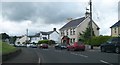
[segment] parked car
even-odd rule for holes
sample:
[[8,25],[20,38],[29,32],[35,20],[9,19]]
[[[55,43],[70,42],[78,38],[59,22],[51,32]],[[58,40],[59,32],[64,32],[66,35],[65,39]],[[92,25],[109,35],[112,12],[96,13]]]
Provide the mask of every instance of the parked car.
[[55,47],[54,45],[55,49],[62,49],[60,50],[65,49],[67,48],[67,45],[65,44],[60,43],[62,44],[56,44]]
[[35,44],[31,44],[30,47],[33,48],[37,48],[37,45]]
[[85,51],[85,45],[83,43],[79,42],[75,42],[71,45],[68,45],[67,48],[68,52],[70,50],[75,51],[76,50],[80,50]]
[[100,45],[102,46],[100,46],[101,52],[113,52],[120,53],[120,37],[114,37],[110,39],[106,42]]
[[26,47],[26,44],[16,44],[13,46],[18,47]]
[[48,48],[48,44],[47,44],[43,43],[45,44],[40,44],[39,48]]
[[29,45],[28,43],[26,47],[30,47],[30,43]]

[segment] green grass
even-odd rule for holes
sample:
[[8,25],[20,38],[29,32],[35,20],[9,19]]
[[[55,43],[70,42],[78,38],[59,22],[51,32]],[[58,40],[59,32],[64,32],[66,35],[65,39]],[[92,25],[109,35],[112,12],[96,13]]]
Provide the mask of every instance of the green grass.
[[0,40],[0,56],[2,52],[2,42]]
[[[0,53],[2,50],[2,54],[7,54],[11,52],[13,52],[17,49],[16,48],[4,42],[1,42],[0,40]],[[1,47],[2,47],[2,48],[1,49]]]

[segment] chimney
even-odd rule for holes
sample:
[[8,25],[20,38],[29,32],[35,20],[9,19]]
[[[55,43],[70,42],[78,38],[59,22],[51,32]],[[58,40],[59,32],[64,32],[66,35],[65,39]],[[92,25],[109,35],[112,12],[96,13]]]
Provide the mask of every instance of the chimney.
[[53,28],[53,31],[56,31],[56,28]]

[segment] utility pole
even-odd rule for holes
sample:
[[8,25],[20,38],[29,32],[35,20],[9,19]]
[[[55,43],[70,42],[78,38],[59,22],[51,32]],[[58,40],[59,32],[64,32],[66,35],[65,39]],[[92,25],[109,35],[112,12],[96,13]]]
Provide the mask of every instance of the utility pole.
[[26,30],[26,43],[28,43],[28,27]]
[[[90,25],[91,33],[90,31],[91,35],[90,37],[92,40],[93,35],[93,31],[92,24],[92,0],[90,0]],[[93,46],[91,44],[91,49],[93,49]]]

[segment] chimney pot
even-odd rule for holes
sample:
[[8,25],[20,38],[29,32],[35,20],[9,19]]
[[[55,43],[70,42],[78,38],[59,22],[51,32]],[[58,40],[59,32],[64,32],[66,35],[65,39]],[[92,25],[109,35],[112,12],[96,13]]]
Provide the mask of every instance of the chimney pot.
[[56,28],[53,28],[53,31],[56,31]]

